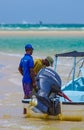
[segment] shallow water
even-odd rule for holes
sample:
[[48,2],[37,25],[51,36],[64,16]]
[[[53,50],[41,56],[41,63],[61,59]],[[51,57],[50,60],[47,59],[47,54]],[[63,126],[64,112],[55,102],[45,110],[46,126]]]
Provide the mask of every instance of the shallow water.
[[[18,55],[16,56],[23,54],[24,52],[25,54],[24,49],[25,44],[30,43],[31,43],[34,48],[34,53],[33,51],[34,56],[38,56],[39,58],[39,56],[44,57],[47,55],[49,55],[53,56],[57,53],[61,52],[62,54],[62,52],[75,51],[73,50],[79,51],[83,51],[84,49],[84,36],[80,37],[81,36],[68,36],[68,38],[65,34],[65,36],[51,36],[53,35],[49,36],[38,36],[40,35],[36,36],[11,36],[10,38],[10,34],[9,36],[0,36],[0,51],[4,53],[8,53],[10,55],[15,55],[13,56]],[[52,35],[52,32],[51,33]]]
[[[10,129],[15,130],[84,130],[84,122],[82,121],[79,122],[75,121],[77,122],[73,121],[65,121],[49,120],[45,120],[34,118],[24,118],[22,114],[22,107],[19,103],[19,105],[10,104],[12,105],[8,105],[2,106],[2,108],[5,107],[5,113],[0,116],[0,129],[3,130],[12,130]],[[1,106],[0,109],[1,111]]]
[[[82,121],[79,122],[75,121],[62,121],[52,120],[48,120],[33,118],[25,118],[22,113],[23,108],[21,102],[16,102],[18,101],[13,100],[13,103],[10,104],[11,100],[9,99],[10,97],[9,95],[9,98],[3,103],[5,104],[4,106],[2,102],[2,106],[0,103],[0,111],[3,113],[1,114],[0,115],[0,129],[3,130],[12,130],[10,129],[15,130],[52,130],[50,129],[55,130],[84,130],[84,122]],[[1,111],[1,108],[2,109],[4,110]],[[16,95],[17,97],[17,94]]]

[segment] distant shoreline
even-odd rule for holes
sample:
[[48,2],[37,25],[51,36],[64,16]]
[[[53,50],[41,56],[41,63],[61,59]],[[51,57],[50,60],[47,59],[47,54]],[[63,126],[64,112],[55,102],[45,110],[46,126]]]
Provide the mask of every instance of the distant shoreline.
[[84,30],[79,31],[77,30],[64,30],[62,31],[63,30],[56,31],[58,30],[24,30],[26,31],[22,30],[0,30],[0,36],[84,36]]

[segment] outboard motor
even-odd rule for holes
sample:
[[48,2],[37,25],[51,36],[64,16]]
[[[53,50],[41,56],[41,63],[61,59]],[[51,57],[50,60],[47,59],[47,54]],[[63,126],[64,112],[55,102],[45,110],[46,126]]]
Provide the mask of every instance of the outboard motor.
[[49,68],[45,68],[41,69],[37,75],[36,79],[37,81],[38,91],[36,95],[37,100],[38,102],[36,106],[34,107],[44,113],[46,113],[50,115],[57,115],[61,113],[60,103],[58,94],[61,90],[61,80],[58,74],[53,70]]

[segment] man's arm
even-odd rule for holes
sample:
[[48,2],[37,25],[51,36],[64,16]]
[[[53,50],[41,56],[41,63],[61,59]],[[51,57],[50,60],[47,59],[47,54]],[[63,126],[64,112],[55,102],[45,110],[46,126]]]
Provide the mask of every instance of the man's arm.
[[23,71],[21,67],[19,65],[18,70],[19,71],[21,75],[23,75]]

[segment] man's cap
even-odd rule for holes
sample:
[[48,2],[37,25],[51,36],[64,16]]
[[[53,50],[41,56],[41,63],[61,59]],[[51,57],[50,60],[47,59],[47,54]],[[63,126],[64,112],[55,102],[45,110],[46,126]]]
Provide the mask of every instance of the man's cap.
[[25,46],[25,50],[30,49],[34,49],[31,44],[26,44]]
[[47,61],[48,61],[50,66],[52,66],[54,61],[52,57],[48,56],[47,58],[46,56]]

